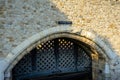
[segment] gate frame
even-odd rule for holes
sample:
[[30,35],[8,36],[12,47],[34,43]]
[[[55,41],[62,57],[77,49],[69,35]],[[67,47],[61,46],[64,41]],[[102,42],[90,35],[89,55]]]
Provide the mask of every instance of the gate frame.
[[58,26],[56,27],[50,28],[46,30],[40,32],[30,37],[24,41],[10,52],[4,59],[0,60],[0,64],[3,64],[0,67],[0,80],[11,80],[11,74],[12,76],[11,72],[12,68],[16,65],[21,58],[35,47],[35,46],[43,41],[47,41],[53,38],[53,39],[55,38],[62,37],[66,37],[78,40],[79,41],[81,41],[91,46],[92,49],[94,49],[93,51],[99,52],[97,53],[102,56],[103,56],[104,60],[105,58],[105,63],[103,71],[105,76],[110,77],[110,64],[117,59],[117,55],[116,54],[108,44],[107,46],[107,42],[106,44],[101,37],[96,34],[92,32],[81,29],[77,27],[65,26]]

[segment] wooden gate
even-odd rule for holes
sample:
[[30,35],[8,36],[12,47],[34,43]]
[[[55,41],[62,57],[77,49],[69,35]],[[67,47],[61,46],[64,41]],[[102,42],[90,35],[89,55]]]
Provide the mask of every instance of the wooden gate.
[[79,44],[75,43],[78,41],[66,38],[57,38],[40,44],[29,53],[24,56],[16,65],[13,69],[12,72],[13,77],[12,75],[13,80],[57,80],[64,80],[69,79],[73,80],[73,78],[77,80],[77,78],[82,78],[82,80],[84,80],[83,78],[84,76],[89,78],[85,79],[86,80],[92,80],[92,60],[91,58],[85,50],[79,46]]

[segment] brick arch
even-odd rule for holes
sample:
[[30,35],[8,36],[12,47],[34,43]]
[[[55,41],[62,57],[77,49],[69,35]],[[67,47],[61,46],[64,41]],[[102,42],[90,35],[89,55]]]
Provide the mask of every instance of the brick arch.
[[[114,51],[97,35],[91,32],[84,30],[81,29],[76,27],[64,26],[57,26],[59,27],[54,27],[43,31],[34,35],[31,37],[27,39],[23,42],[10,52],[6,58],[2,61],[3,65],[0,67],[1,71],[0,76],[1,74],[0,79],[2,80],[6,77],[10,78],[10,72],[17,62],[27,53],[32,50],[35,46],[43,41],[52,39],[60,37],[66,37],[75,39],[79,41],[81,41],[86,44],[90,45],[91,48],[95,50],[94,51],[98,52],[98,54],[102,55],[102,57],[106,59],[106,61],[115,59],[117,57]],[[105,63],[105,67],[107,66],[108,67],[106,64],[107,64],[109,63]],[[110,71],[108,70],[107,70],[108,72]],[[5,71],[5,75],[4,73]],[[9,78],[8,80],[10,80]]]

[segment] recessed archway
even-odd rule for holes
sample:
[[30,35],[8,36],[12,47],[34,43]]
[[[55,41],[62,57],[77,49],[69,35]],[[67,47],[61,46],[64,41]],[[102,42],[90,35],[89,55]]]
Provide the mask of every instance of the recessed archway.
[[[41,43],[47,41],[57,38],[64,37],[74,39],[78,41],[78,42],[82,42],[81,47],[85,49],[85,51],[92,53],[93,53],[92,56],[92,62],[93,62],[92,66],[92,70],[93,80],[96,79],[94,80],[99,80],[101,75],[102,77],[104,73],[104,77],[105,75],[106,64],[110,63],[107,61],[114,59],[116,56],[109,46],[108,46],[103,42],[105,41],[102,41],[100,37],[93,33],[83,30],[79,29],[75,27],[65,26],[58,26],[60,27],[55,27],[41,32],[29,38],[19,45],[13,50],[11,52],[6,58],[3,62],[5,67],[4,67],[2,72],[0,73],[3,75],[4,75],[3,72],[5,72],[5,76],[3,78],[1,75],[1,79],[5,78],[6,76],[6,79],[10,80],[12,75],[11,72],[14,67],[19,61],[20,60],[21,60],[24,55],[28,53],[34,48]],[[106,71],[108,71],[107,73],[109,74],[109,69]],[[106,67],[109,68],[109,66]]]
[[92,80],[92,54],[91,52],[87,52],[85,48],[81,47],[85,45],[78,41],[73,39],[62,37],[61,38],[57,38],[50,40],[46,42],[43,42],[41,43],[28,53],[16,64],[12,70],[12,79],[15,80],[25,80],[23,79],[32,80],[65,80],[67,79],[72,80],[80,80],[78,79],[87,80]]

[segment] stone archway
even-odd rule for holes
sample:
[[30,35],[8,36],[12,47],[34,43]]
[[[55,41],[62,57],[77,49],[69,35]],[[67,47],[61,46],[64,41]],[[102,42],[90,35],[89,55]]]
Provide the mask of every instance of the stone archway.
[[[83,30],[79,29],[75,27],[65,26],[60,26],[58,27],[50,28],[50,29],[43,31],[27,39],[19,45],[13,50],[9,53],[7,57],[2,61],[3,65],[0,67],[2,71],[1,71],[0,75],[1,80],[3,80],[5,78],[6,80],[10,80],[12,74],[11,73],[12,68],[16,65],[21,58],[35,47],[35,46],[44,41],[47,41],[55,38],[62,37],[66,37],[74,39],[82,42],[86,44],[85,46],[82,45],[83,48],[87,50],[85,51],[90,51],[92,53],[95,53],[95,55],[93,54],[93,62],[94,64],[92,65],[93,73],[93,80],[98,80],[101,78],[98,78],[104,75],[105,76],[111,73],[108,71],[110,70],[109,67],[109,60],[114,60],[112,59],[116,58],[116,54],[112,51],[110,47],[106,45],[104,41],[102,41],[100,37],[93,33]],[[100,73],[102,74],[98,76],[96,73]],[[95,57],[98,55],[99,55],[99,57]],[[88,46],[90,47],[85,47]],[[106,69],[107,66],[107,71]],[[5,71],[5,75],[4,73]]]
[[66,79],[73,80],[78,80],[81,78],[87,80],[85,79],[93,80],[91,79],[92,77],[92,54],[91,52],[87,52],[82,46],[82,43],[74,39],[63,37],[59,37],[61,38],[57,38],[47,41],[48,42],[43,42],[41,43],[37,46],[31,51],[24,56],[14,67],[12,70],[12,79],[15,80],[25,80],[23,79],[32,80],[30,79],[34,80],[38,79],[39,80],[68,80]]

